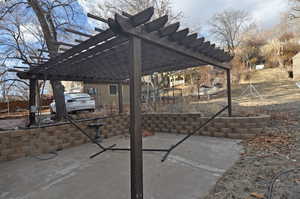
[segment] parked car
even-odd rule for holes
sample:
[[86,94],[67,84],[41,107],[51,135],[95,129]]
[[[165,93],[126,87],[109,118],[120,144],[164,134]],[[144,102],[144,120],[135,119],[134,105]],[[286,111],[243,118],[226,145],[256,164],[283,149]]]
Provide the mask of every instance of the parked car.
[[[86,110],[90,111],[94,111],[95,109],[95,100],[91,98],[92,97],[88,94],[84,93],[65,93],[65,97],[66,109],[68,113],[73,112]],[[50,104],[50,109],[51,113],[55,113],[56,112],[56,108],[55,101]]]

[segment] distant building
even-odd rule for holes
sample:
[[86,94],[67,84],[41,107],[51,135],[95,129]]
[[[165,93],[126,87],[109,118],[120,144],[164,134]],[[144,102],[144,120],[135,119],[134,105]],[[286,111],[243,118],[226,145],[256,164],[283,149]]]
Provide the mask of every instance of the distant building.
[[[118,85],[116,84],[105,84],[101,83],[85,82],[83,91],[86,93],[90,94],[95,100],[96,104],[96,109],[101,110],[99,109],[106,108],[114,108],[118,107]],[[129,85],[127,84],[122,84],[122,88],[123,104],[124,106],[129,105]]]
[[174,87],[180,85],[184,85],[185,83],[185,79],[184,75],[178,74],[173,74],[175,75],[170,75],[169,80],[170,78],[170,87]]
[[255,68],[257,70],[261,70],[265,68],[266,67],[262,64],[260,65],[256,65]]
[[76,92],[82,92],[83,90],[83,83],[79,81],[62,81],[63,86],[64,84],[65,92],[69,93],[73,92],[71,93]]
[[292,66],[293,70],[292,68],[293,72],[293,79],[296,80],[300,80],[300,52],[296,54],[293,58]]

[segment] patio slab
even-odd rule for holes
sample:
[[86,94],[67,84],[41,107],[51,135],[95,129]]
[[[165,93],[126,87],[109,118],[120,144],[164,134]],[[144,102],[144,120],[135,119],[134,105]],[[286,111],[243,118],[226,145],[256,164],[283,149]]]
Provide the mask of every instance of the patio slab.
[[[89,159],[89,156],[99,150],[94,144],[86,144],[81,146],[58,152],[58,156],[51,160],[41,161],[32,157],[24,158],[9,162],[0,163],[0,199],[99,199],[126,199],[130,198],[129,152],[107,152],[93,159]],[[198,199],[206,194],[214,185],[219,177],[238,160],[242,147],[238,144],[239,140],[234,140],[199,136],[195,136],[174,150],[165,163],[160,163],[163,153],[151,152],[144,152],[144,199]],[[154,136],[143,138],[144,147],[168,148],[184,135],[164,134],[157,134]],[[103,144],[107,146],[116,143],[118,147],[125,147],[129,145],[129,139],[122,136],[106,139]]]

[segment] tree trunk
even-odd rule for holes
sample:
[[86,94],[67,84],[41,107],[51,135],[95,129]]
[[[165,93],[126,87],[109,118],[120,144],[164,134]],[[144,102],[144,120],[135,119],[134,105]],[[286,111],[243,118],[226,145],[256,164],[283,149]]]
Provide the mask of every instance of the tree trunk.
[[[32,8],[37,17],[42,29],[42,30],[47,47],[50,52],[49,56],[50,56],[51,59],[52,57],[57,55],[58,51],[58,46],[52,41],[57,41],[57,33],[55,28],[54,21],[49,11],[48,12],[42,8],[39,1],[37,0],[28,0],[28,3]],[[53,91],[54,99],[56,103],[56,120],[60,121],[61,120],[63,119],[65,114],[66,114],[66,108],[64,94],[64,87],[61,83],[60,81],[50,81]]]
[[60,121],[63,120],[64,116],[66,112],[65,100],[64,95],[64,86],[62,85],[60,81],[50,81],[53,90],[54,100],[55,98],[56,112],[56,120]]

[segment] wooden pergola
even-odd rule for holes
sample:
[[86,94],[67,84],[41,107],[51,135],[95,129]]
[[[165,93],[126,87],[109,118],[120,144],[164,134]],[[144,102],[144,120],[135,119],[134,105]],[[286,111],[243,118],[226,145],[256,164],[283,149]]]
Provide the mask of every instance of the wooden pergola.
[[[125,81],[130,81],[130,134],[131,170],[131,199],[143,199],[143,168],[141,116],[141,79],[142,75],[150,75],[156,72],[163,72],[181,70],[188,68],[197,66],[212,65],[227,71],[227,82],[228,106],[223,111],[228,108],[229,117],[231,114],[231,98],[230,67],[228,62],[233,58],[225,52],[209,42],[202,37],[198,38],[196,33],[189,34],[189,29],[178,30],[181,24],[177,23],[166,25],[168,21],[168,16],[164,16],[155,20],[151,20],[155,9],[151,7],[135,15],[130,15],[126,13],[116,14],[114,19],[104,19],[90,14],[89,17],[108,23],[110,28],[106,30],[97,29],[100,33],[94,36],[84,35],[90,38],[81,42],[68,50],[54,58],[25,72],[19,72],[18,77],[25,79],[29,79],[33,81],[40,80],[90,81],[95,81],[101,83],[115,83],[120,84]],[[69,31],[78,34],[84,34],[77,31]],[[122,96],[121,92],[118,97]]]

